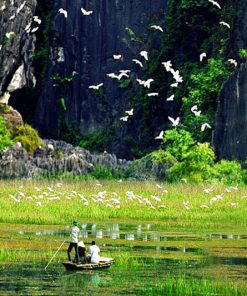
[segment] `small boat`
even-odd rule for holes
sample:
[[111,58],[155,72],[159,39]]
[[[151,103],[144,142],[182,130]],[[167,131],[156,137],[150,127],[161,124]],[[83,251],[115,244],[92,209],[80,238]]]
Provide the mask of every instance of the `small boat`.
[[113,258],[101,257],[99,263],[83,263],[65,262],[63,263],[64,267],[68,270],[89,270],[96,269],[107,268],[111,266],[115,261]]

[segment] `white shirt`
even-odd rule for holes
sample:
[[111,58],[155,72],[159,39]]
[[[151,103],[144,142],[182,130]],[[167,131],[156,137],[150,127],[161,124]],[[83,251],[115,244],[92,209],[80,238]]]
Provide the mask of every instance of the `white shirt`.
[[72,244],[73,243],[78,243],[78,235],[80,231],[80,230],[77,226],[73,226],[71,230],[71,234],[70,235]]
[[91,258],[91,263],[99,263],[100,258],[99,254],[100,250],[98,246],[94,245],[92,245],[91,247],[90,245],[89,251]]

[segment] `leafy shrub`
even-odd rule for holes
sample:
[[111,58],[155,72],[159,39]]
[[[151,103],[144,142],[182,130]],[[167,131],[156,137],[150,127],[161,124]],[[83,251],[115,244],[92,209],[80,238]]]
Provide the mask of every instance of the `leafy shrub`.
[[13,145],[13,141],[12,143],[10,132],[7,129],[5,125],[4,117],[0,116],[0,151],[1,151],[6,147]]
[[225,160],[221,160],[219,163],[215,164],[214,168],[215,170],[215,177],[221,182],[225,184],[232,185],[243,183],[244,179],[245,179],[246,175],[245,171],[242,170],[241,165],[237,160],[231,161]]
[[170,167],[176,163],[177,162],[176,158],[169,153],[169,152],[162,149],[160,149],[151,153],[151,156],[154,162],[157,163],[162,164],[164,166]]
[[181,130],[174,129],[172,130],[167,130],[165,133],[163,140],[164,144],[162,146],[168,155],[169,154],[173,157],[178,161],[179,161],[183,160],[186,155],[191,147],[195,145],[195,142],[189,132],[181,129]]
[[175,164],[173,167],[168,170],[167,175],[169,181],[179,181],[183,178],[186,178],[188,181],[198,183],[207,180],[211,179],[214,175],[214,166],[213,168],[215,156],[214,152],[208,143],[198,144],[191,148],[189,152],[185,156],[184,154],[184,159],[180,162]]
[[15,133],[14,131],[13,140],[15,142],[21,142],[22,146],[27,152],[32,153],[39,147],[44,145],[43,144],[39,136],[37,131],[34,128],[27,124],[25,124],[17,129]]

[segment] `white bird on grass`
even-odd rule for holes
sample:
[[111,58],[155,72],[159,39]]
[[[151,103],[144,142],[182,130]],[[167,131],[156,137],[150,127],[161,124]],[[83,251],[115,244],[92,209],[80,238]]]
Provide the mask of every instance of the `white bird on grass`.
[[174,94],[172,95],[165,100],[167,101],[174,101],[175,94],[174,96]]
[[228,62],[232,64],[233,64],[236,68],[238,64],[236,60],[234,59],[228,59]]
[[162,140],[164,135],[164,131],[161,131],[159,135],[156,137],[154,138],[157,140]]
[[64,15],[65,18],[69,17],[68,16],[68,14],[66,10],[62,8],[61,7],[58,11],[59,13]]
[[143,67],[143,66],[142,62],[136,59],[132,59],[132,61],[139,65],[142,69]]
[[163,33],[164,32],[162,27],[157,25],[153,25],[149,27],[156,30],[158,30]]
[[209,206],[203,204],[203,205],[200,206],[200,208],[209,208]]
[[229,24],[223,21],[221,21],[220,24],[228,28],[229,30],[231,28]]
[[140,54],[143,58],[144,56],[144,59],[148,61],[148,52],[146,51],[141,51]]
[[204,193],[208,194],[214,190],[211,188],[207,188],[203,190],[204,192]]
[[212,129],[211,128],[211,126],[207,123],[203,123],[201,127],[201,131],[204,132],[206,128]]
[[92,10],[88,11],[83,8],[81,8],[81,11],[84,16],[88,16],[92,14],[94,12]]
[[209,0],[207,1],[213,4],[213,5],[219,7],[217,8],[221,9],[221,7],[219,3],[213,0]]
[[89,89],[98,90],[99,90],[99,88],[103,86],[103,83],[101,83],[97,85],[91,85],[90,84]]
[[168,118],[171,122],[173,127],[174,127],[178,126],[180,119],[180,117],[178,117],[175,119],[169,116],[168,117]]
[[200,61],[201,63],[206,56],[206,53],[204,51],[202,54],[201,52],[199,59],[200,57]]

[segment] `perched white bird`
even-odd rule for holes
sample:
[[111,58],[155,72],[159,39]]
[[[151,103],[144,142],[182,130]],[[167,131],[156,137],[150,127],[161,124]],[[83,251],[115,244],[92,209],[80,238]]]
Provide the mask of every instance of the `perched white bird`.
[[139,65],[142,69],[143,67],[143,66],[142,62],[136,59],[132,59],[132,61]]
[[83,8],[81,8],[81,11],[83,15],[88,16],[92,14],[94,12],[92,10],[88,11]]
[[229,24],[223,21],[221,21],[220,24],[227,27],[229,30],[231,28]]
[[228,62],[232,64],[233,64],[236,68],[238,64],[236,60],[234,59],[228,59]]
[[127,122],[128,120],[128,116],[123,116],[125,117],[121,117],[120,120],[120,121]]
[[143,58],[144,56],[144,59],[148,61],[148,52],[146,51],[141,51],[140,54]]
[[68,14],[66,10],[62,8],[61,7],[58,11],[59,13],[64,15],[65,18],[69,17],[68,16]]
[[39,28],[40,27],[36,27],[32,29],[31,32],[31,33],[35,33]]
[[10,16],[9,20],[13,20],[16,16],[14,13],[12,16]]
[[113,59],[118,60],[119,60],[123,57],[122,56],[121,54],[117,55],[113,55]]
[[168,117],[168,118],[171,122],[173,127],[175,127],[179,124],[180,118],[181,117],[178,117],[175,119],[169,116]]
[[157,25],[153,25],[149,27],[156,30],[158,30],[163,33],[164,32],[162,27]]
[[124,112],[130,116],[133,116],[134,112],[134,111],[133,107],[131,110],[128,110]]
[[166,62],[162,62],[162,64],[165,68],[167,72],[170,72],[172,68],[172,64],[170,60]]
[[157,140],[162,140],[164,135],[164,131],[161,131],[159,135],[156,137],[154,138]]
[[204,123],[203,125],[202,123],[201,130],[202,132],[205,131],[206,127],[207,128],[211,129],[211,127],[208,123]]
[[174,96],[174,94],[172,95],[165,100],[167,101],[174,101],[175,94]]
[[200,61],[201,63],[206,56],[206,53],[204,51],[202,54],[201,52],[199,59],[200,57]]
[[213,4],[213,5],[219,7],[217,8],[221,9],[221,7],[219,3],[213,0],[209,0],[207,1]]
[[33,16],[33,21],[39,23],[37,24],[41,24],[42,20],[41,22],[41,18],[40,20],[38,16]]
[[97,85],[91,85],[90,84],[89,89],[98,90],[99,90],[99,88],[103,86],[103,83],[101,83]]
[[155,96],[159,96],[159,93],[155,92],[151,93],[148,93],[147,96],[150,97]]

